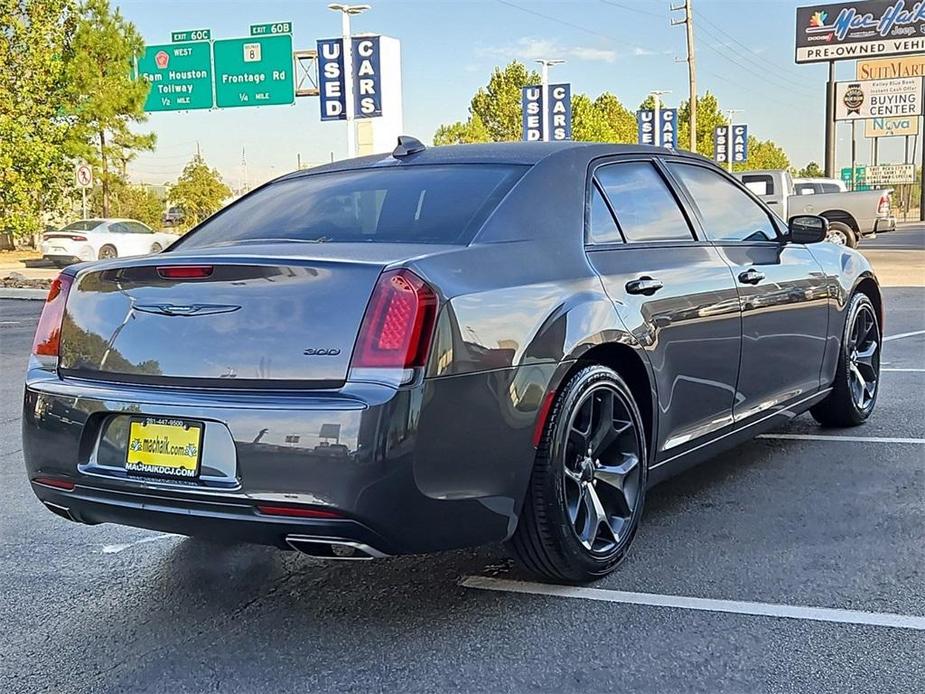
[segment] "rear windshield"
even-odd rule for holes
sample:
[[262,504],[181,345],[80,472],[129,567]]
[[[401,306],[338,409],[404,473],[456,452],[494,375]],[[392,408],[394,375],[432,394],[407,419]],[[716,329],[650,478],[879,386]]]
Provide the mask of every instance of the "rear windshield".
[[473,165],[393,167],[311,175],[273,183],[231,205],[186,236],[175,247],[194,248],[248,241],[294,240],[298,241],[457,244],[468,244],[487,217],[527,168],[518,166]]
[[102,224],[102,220],[83,220],[75,222],[63,227],[62,231],[91,231]]

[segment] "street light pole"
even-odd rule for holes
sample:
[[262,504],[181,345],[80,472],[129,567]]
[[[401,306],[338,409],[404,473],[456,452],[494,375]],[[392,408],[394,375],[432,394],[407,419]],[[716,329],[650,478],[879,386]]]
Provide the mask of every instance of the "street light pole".
[[548,77],[549,67],[561,64],[566,61],[558,59],[539,59],[535,61],[541,65],[541,80],[543,116],[542,121],[542,141],[549,141],[549,75]]
[[731,173],[733,168],[733,158],[732,137],[733,119],[735,114],[744,112],[742,109],[726,109],[725,112],[728,116],[727,131],[727,171]]
[[355,109],[354,105],[352,45],[350,23],[350,17],[370,9],[370,5],[348,5],[335,3],[328,6],[331,11],[341,12],[343,48],[345,115],[347,130],[347,155],[349,159],[357,156],[356,133],[354,125]]
[[660,96],[672,93],[667,90],[654,90],[649,93],[653,98],[654,104],[653,115],[654,123],[653,121],[654,143],[655,146],[662,146],[661,137],[662,137],[660,121],[661,101]]

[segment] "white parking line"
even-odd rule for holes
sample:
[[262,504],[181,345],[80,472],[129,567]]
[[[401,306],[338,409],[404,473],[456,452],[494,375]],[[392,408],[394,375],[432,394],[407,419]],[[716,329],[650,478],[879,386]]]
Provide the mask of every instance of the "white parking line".
[[919,438],[879,437],[860,437],[837,435],[820,435],[798,434],[778,433],[780,434],[760,434],[755,438],[766,439],[795,440],[820,441],[857,442],[876,443],[893,443],[906,444],[925,445],[925,439]]
[[904,333],[902,333],[884,337],[883,340],[884,342],[896,340],[908,337],[920,335],[925,334],[925,330],[921,330]]
[[912,373],[916,373],[925,372],[925,368],[881,368],[881,372],[895,372]]
[[0,325],[16,325],[21,323],[21,321],[0,321]]
[[919,616],[838,609],[730,600],[710,599],[685,596],[631,592],[525,582],[479,576],[468,576],[459,582],[463,587],[476,589],[628,604],[727,613],[839,623],[877,626],[925,631],[925,616]]
[[113,554],[118,553],[139,545],[158,541],[169,538],[180,537],[180,535],[174,534],[162,534],[141,539],[134,542],[121,544],[107,545],[102,548],[102,553],[107,554]]

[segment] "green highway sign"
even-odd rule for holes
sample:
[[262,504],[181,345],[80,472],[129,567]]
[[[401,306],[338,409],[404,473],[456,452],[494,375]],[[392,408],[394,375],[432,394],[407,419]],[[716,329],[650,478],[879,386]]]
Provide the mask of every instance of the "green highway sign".
[[292,34],[292,27],[291,22],[280,22],[276,23],[250,25],[250,36],[257,36],[283,34]]
[[293,70],[292,37],[288,34],[273,35],[234,39],[217,40],[212,44],[215,69],[215,86],[216,106],[220,108],[269,105],[292,104],[295,100]]
[[171,41],[175,43],[177,42],[200,41],[206,41],[211,40],[211,31],[208,29],[200,29],[198,30],[177,31],[171,33]]
[[206,109],[213,107],[211,45],[208,41],[147,46],[137,65],[137,75],[150,82],[150,90],[144,106],[145,111],[168,111]]

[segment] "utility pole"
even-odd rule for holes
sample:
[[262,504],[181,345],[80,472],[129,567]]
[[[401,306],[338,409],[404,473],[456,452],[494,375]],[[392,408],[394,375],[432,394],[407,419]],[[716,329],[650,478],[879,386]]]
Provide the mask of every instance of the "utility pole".
[[835,178],[836,152],[836,133],[835,110],[835,61],[829,61],[828,80],[826,86],[826,109],[825,132],[825,176],[829,178]]
[[650,96],[652,96],[654,104],[653,113],[653,118],[654,146],[662,146],[661,138],[662,136],[661,129],[660,117],[661,107],[661,101],[660,96],[672,93],[667,90],[654,90],[650,92]]
[[693,21],[692,0],[684,0],[684,4],[680,6],[671,6],[672,11],[684,11],[684,19],[671,19],[671,25],[676,26],[682,24],[686,25],[687,55],[686,60],[681,62],[687,62],[689,75],[689,117],[690,139],[690,151],[696,153],[697,149],[697,99],[695,45]]
[[347,155],[349,159],[357,156],[356,139],[356,133],[354,125],[355,114],[354,109],[352,44],[350,24],[350,17],[370,9],[370,5],[350,5],[334,3],[327,6],[330,10],[341,13],[342,26],[344,79],[345,111],[347,130]]
[[732,136],[733,121],[735,114],[744,112],[742,109],[724,109],[728,117],[727,128],[727,171],[732,172],[733,168],[733,159]]
[[246,155],[246,151],[244,146],[242,146],[242,162],[243,184],[243,191],[246,192],[249,190],[248,181],[247,168]]
[[543,112],[542,123],[542,141],[549,141],[549,77],[548,75],[549,67],[561,64],[566,61],[558,59],[539,59],[535,61],[541,65],[542,105]]

